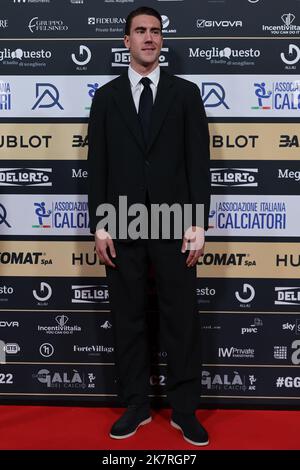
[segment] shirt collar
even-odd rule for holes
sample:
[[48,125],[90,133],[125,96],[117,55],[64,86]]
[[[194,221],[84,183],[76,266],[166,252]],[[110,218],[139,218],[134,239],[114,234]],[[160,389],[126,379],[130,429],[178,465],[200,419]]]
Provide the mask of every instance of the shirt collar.
[[[133,88],[137,86],[140,81],[143,77],[143,75],[141,75],[134,70],[131,66],[129,66],[128,71],[128,75],[131,85]],[[149,78],[156,88],[158,84],[160,76],[160,66],[158,65],[147,77]]]

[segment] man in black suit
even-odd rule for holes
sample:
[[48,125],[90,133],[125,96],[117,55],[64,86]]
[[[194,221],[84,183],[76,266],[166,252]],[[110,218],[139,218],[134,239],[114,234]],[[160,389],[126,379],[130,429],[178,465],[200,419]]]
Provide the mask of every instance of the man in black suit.
[[[116,360],[121,395],[128,408],[111,429],[110,436],[119,440],[133,435],[139,427],[151,421],[149,402],[149,355],[146,338],[145,315],[147,271],[148,262],[152,263],[156,279],[160,314],[160,324],[168,357],[167,393],[173,412],[170,425],[181,430],[185,439],[196,445],[208,445],[208,434],[195,416],[201,393],[200,370],[199,320],[196,308],[196,263],[203,252],[204,232],[208,227],[210,190],[208,125],[198,87],[190,82],[168,74],[159,68],[159,57],[163,41],[161,17],[156,10],[144,6],[131,12],[127,18],[124,41],[131,54],[128,72],[102,87],[96,92],[92,105],[89,124],[89,197],[90,229],[95,235],[95,247],[100,260],[106,264],[114,325]],[[124,215],[119,199],[127,196],[127,206],[140,203],[150,210],[153,204],[177,205],[180,209],[190,206],[190,224],[185,225],[179,240],[171,223],[171,235],[166,237],[160,227],[154,238],[130,236],[121,226]],[[110,204],[116,209],[118,231],[113,235],[115,226],[107,223],[103,204]],[[203,208],[202,221],[197,218],[199,204]],[[151,218],[144,217],[142,223],[154,225]],[[195,243],[188,251],[190,241]]]

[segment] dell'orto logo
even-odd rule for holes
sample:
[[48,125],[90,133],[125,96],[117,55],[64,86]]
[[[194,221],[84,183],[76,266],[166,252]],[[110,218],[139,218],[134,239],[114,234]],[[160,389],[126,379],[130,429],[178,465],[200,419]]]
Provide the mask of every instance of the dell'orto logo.
[[289,44],[288,50],[288,54],[284,53],[286,52],[281,52],[280,56],[282,61],[286,64],[289,65],[294,65],[299,62],[300,58],[300,49],[297,45],[293,44]]
[[33,290],[33,295],[35,299],[41,302],[45,302],[49,300],[51,298],[52,294],[52,290],[51,286],[47,283],[45,282],[41,282],[40,285],[39,292],[38,292],[35,290]]
[[80,45],[79,48],[79,57],[72,53],[71,57],[74,63],[79,66],[84,66],[88,64],[90,62],[91,58],[91,53],[90,49],[86,46],[84,45]]
[[[112,64],[111,62],[111,67],[128,67],[130,62],[130,53],[128,49],[129,48],[123,48],[119,47],[121,48],[112,48],[111,51],[113,55]],[[167,47],[163,47],[160,54],[159,58],[159,62],[160,66],[165,66],[165,67],[169,65],[167,58],[167,56],[169,52],[169,48]]]
[[50,168],[0,168],[0,186],[15,186],[19,187],[34,186],[45,186],[49,187],[53,185],[50,179],[52,173],[52,169]]
[[39,108],[51,108],[57,106],[62,110],[64,109],[59,101],[59,92],[57,88],[53,84],[49,83],[36,83],[36,97],[37,99],[35,103],[32,108],[32,110]]
[[237,292],[236,290],[235,295],[238,301],[244,304],[249,303],[254,299],[255,295],[255,289],[249,284],[245,283],[244,285],[243,283],[243,294],[241,295],[238,290]]
[[300,287],[275,287],[275,291],[277,296],[277,300],[275,300],[274,304],[277,305],[300,305]]
[[72,285],[72,290],[73,294],[72,303],[109,303],[108,285]]
[[218,83],[214,82],[203,82],[201,88],[201,93],[203,101],[204,106],[208,108],[209,107],[218,107],[222,105],[227,109],[229,109],[228,105],[225,101],[225,91],[223,87]]
[[258,169],[250,168],[251,169],[243,168],[211,168],[211,180],[212,186],[223,187],[258,187],[257,179],[257,175]]

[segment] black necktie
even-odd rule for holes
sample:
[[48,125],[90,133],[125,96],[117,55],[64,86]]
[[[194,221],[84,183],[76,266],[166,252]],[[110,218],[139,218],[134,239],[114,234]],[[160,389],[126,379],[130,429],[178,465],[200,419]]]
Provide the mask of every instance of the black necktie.
[[148,77],[143,77],[139,82],[143,84],[144,88],[141,94],[139,104],[139,109],[138,114],[141,122],[144,139],[147,145],[149,134],[150,126],[151,114],[153,103],[153,96],[152,91],[150,87],[151,81]]

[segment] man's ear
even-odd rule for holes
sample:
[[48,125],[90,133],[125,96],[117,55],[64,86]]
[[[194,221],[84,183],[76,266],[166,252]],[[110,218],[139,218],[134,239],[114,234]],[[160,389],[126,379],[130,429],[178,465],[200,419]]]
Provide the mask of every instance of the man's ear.
[[124,43],[125,47],[129,49],[130,41],[129,35],[125,35],[124,38]]

